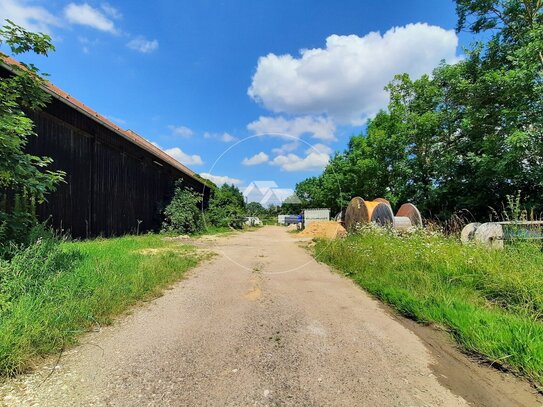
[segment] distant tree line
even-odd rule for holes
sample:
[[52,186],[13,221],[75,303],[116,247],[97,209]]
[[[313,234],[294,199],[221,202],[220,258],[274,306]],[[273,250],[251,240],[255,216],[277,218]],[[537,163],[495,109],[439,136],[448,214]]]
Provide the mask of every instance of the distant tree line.
[[266,207],[257,202],[246,202],[243,194],[239,188],[234,185],[224,184],[220,188],[208,180],[204,180],[211,190],[208,208],[202,208],[202,195],[184,186],[181,179],[176,184],[173,198],[163,211],[164,220],[161,230],[168,232],[190,234],[202,232],[211,228],[226,228],[239,229],[243,227],[247,217],[259,217],[263,223],[276,224],[278,214],[297,214],[301,212],[303,205],[295,203],[285,203],[281,205],[273,205]]
[[395,204],[409,201],[415,203],[427,217],[446,218],[460,210],[468,210],[476,217],[488,216],[489,207],[499,207],[509,195],[521,194],[526,205],[537,212],[543,209],[543,0],[455,0],[458,17],[457,31],[467,30],[473,33],[486,33],[487,41],[478,43],[465,50],[465,58],[454,64],[441,64],[429,75],[414,80],[406,74],[398,74],[386,88],[391,98],[387,109],[380,112],[370,121],[364,133],[352,137],[346,150],[335,155],[320,176],[309,178],[297,184],[296,193],[308,206],[329,207],[338,212],[354,195],[368,198],[385,197]]

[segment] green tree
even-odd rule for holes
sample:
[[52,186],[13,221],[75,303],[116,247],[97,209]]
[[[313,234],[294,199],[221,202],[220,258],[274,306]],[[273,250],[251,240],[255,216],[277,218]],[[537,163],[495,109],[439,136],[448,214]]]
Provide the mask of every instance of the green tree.
[[222,186],[213,190],[209,205],[208,211],[205,215],[207,222],[214,226],[223,227],[230,227],[238,229],[243,227],[245,214],[246,212],[244,197],[240,190],[234,185],[223,184]]
[[201,210],[202,196],[190,189],[184,188],[182,180],[177,179],[173,198],[164,211],[164,220],[162,226],[162,230],[166,232],[171,232],[183,234],[191,234],[200,231],[203,227]]
[[486,206],[505,201],[507,195],[512,195],[519,189],[532,207],[541,209],[540,198],[543,192],[543,174],[541,166],[543,159],[542,133],[543,127],[543,0],[457,0],[457,9],[459,17],[457,30],[467,29],[475,33],[487,31],[491,39],[485,44],[480,44],[467,52],[467,58],[457,67],[444,67],[437,77],[445,77],[444,82],[451,92],[451,105],[461,119],[456,130],[458,145],[458,156],[463,157],[463,162],[456,164],[458,175],[454,183],[455,187],[465,204],[479,213],[487,210]]
[[[24,151],[29,139],[36,136],[32,120],[27,116],[27,112],[44,108],[51,98],[44,90],[44,81],[35,65],[22,65],[11,63],[5,54],[0,53],[0,58],[13,74],[7,77],[0,78],[0,240],[6,241],[13,240],[24,241],[35,221],[35,206],[45,200],[47,193],[51,192],[64,176],[63,171],[51,171],[46,168],[53,162],[50,158],[31,155]],[[45,56],[54,49],[49,36],[29,32],[8,20],[0,30],[0,45],[6,44],[13,54],[32,52]]]
[[465,51],[465,58],[454,64],[443,63],[434,70],[433,75],[414,79],[405,74],[397,75],[386,88],[390,96],[388,108],[369,121],[365,132],[351,138],[347,150],[333,157],[321,175],[301,182],[296,187],[297,195],[313,206],[330,206],[334,211],[342,207],[356,194],[368,199],[383,196],[395,204],[407,201],[415,202],[426,216],[448,217],[455,211],[467,209],[480,219],[487,217],[490,206],[497,206],[519,190],[529,205],[538,212],[543,210],[543,103],[543,0],[457,0],[458,30],[467,29],[476,34],[486,31],[487,41],[478,43]]
[[250,202],[246,204],[246,211],[249,217],[250,216],[258,216],[266,213],[266,210],[260,203],[256,202]]
[[300,214],[303,207],[303,203],[295,193],[294,193],[287,197],[283,200],[280,208],[281,214]]

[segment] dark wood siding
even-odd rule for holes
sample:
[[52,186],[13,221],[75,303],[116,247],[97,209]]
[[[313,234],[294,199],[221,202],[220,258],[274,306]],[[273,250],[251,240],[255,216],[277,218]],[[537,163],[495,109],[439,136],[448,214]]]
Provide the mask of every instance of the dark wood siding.
[[28,151],[33,154],[51,157],[54,161],[52,168],[66,171],[66,183],[61,184],[37,210],[41,220],[48,220],[54,228],[61,229],[75,237],[111,236],[132,233],[138,229],[142,232],[159,229],[161,220],[160,211],[172,196],[175,180],[182,178],[186,186],[204,194],[204,201],[206,205],[210,192],[203,184],[128,140],[60,100],[54,99],[45,111],[31,114],[38,136],[29,140]]

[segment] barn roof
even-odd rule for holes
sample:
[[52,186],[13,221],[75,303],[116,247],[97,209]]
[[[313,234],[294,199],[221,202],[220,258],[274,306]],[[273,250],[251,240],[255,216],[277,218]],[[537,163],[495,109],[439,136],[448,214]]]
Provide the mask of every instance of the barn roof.
[[[156,157],[169,164],[203,184],[204,183],[200,178],[196,177],[196,173],[186,166],[179,162],[143,137],[131,130],[127,130],[123,129],[99,113],[89,107],[55,85],[48,81],[45,81],[45,90],[54,97],[116,133],[117,134],[150,153]],[[0,65],[13,72],[13,66],[20,68],[25,69],[25,65],[10,57],[0,53]]]

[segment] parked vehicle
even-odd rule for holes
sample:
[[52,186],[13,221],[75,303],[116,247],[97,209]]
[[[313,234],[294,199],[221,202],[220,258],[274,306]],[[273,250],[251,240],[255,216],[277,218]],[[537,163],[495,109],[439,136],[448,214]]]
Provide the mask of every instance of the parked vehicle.
[[278,215],[278,218],[277,223],[280,225],[287,226],[291,224],[297,224],[298,222],[298,215]]

